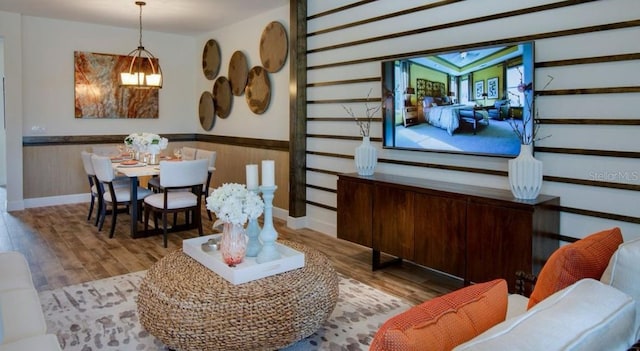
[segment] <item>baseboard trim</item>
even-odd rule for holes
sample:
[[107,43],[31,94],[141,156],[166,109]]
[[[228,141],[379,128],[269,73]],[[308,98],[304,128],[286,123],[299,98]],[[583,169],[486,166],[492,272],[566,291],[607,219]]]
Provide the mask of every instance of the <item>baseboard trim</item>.
[[33,208],[49,206],[53,206],[67,204],[73,204],[87,202],[87,204],[90,200],[90,193],[84,193],[82,194],[76,194],[57,196],[36,198],[26,199],[24,201],[24,208]]

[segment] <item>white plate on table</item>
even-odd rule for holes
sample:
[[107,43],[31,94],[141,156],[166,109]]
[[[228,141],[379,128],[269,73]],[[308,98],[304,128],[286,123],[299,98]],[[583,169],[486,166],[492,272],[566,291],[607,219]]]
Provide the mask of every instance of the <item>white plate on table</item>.
[[121,163],[116,167],[122,168],[126,168],[141,167],[145,167],[147,164],[143,162],[137,162],[139,163],[131,164],[125,164]]

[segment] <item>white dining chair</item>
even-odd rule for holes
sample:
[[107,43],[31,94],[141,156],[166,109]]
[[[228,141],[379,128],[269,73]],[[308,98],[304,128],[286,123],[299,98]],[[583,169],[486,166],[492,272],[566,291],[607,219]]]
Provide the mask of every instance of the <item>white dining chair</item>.
[[[96,213],[97,213],[94,225],[98,225],[99,220],[102,209],[103,202],[102,198],[103,194],[94,170],[91,158],[93,153],[85,151],[81,151],[81,158],[83,163],[83,167],[88,178],[90,193],[91,196],[87,220],[90,220],[93,212],[94,204],[97,203]],[[116,177],[113,182],[115,187],[129,187],[129,180],[125,177]]]
[[[201,149],[197,149],[196,154],[196,159],[206,159],[208,162],[208,175],[206,180],[203,185],[202,196],[206,199],[209,195],[209,189],[212,176],[216,169],[215,164],[217,155],[217,151],[213,151]],[[209,220],[213,220],[210,210],[207,209],[207,212]]]
[[91,197],[87,219],[88,222],[91,218],[96,200],[98,204],[96,219],[94,224],[97,225],[100,217],[101,208],[102,204],[102,196],[99,192],[99,188],[97,178],[96,178],[91,159],[92,153],[85,151],[81,151],[81,157],[83,164],[84,169],[88,179],[90,194]]
[[138,206],[138,213],[140,213],[143,198],[153,193],[149,190],[138,186],[136,199],[132,199],[130,186],[116,186],[114,181],[116,177],[110,158],[105,156],[99,156],[94,154],[91,158],[93,167],[97,178],[99,182],[98,184],[101,188],[103,201],[102,210],[100,214],[100,219],[98,223],[98,230],[101,231],[107,212],[107,204],[111,206],[112,223],[109,237],[113,238],[117,219],[117,215],[121,206]]
[[[157,215],[159,212],[162,216],[163,236],[163,244],[166,249],[168,236],[167,215],[170,213],[187,212],[186,221],[188,225],[190,216],[193,220],[193,224],[197,226],[200,235],[203,234],[202,226],[201,211],[202,198],[201,196],[203,185],[207,178],[208,170],[208,160],[192,160],[179,162],[163,161],[160,162],[160,186],[165,191],[145,197],[144,202],[144,213],[145,230],[148,230],[149,215],[152,211],[154,215],[154,223],[157,229]],[[176,191],[186,189],[190,191]]]
[[194,160],[196,157],[196,153],[197,149],[196,148],[188,147],[183,147],[182,150],[182,160]]

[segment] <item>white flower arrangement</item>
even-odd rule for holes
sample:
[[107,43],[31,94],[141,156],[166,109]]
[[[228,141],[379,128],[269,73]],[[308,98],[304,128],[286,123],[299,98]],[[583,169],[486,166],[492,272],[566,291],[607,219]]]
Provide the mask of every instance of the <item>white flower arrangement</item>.
[[214,223],[213,228],[217,227],[222,222],[243,225],[250,219],[258,218],[263,212],[264,208],[264,203],[260,196],[253,192],[246,189],[245,184],[229,183],[225,183],[220,187],[216,188],[206,200],[207,204],[207,209],[215,213],[218,220]]
[[129,135],[124,139],[124,143],[129,147],[133,148],[140,152],[151,151],[149,150],[153,145],[158,151],[165,149],[168,145],[168,139],[162,137],[157,134],[143,132],[141,133],[133,133]]

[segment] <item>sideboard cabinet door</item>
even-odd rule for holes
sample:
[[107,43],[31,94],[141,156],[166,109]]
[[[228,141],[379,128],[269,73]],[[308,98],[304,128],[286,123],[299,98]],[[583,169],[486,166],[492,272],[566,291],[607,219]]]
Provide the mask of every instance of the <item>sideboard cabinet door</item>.
[[337,195],[337,237],[349,241],[363,245],[367,247],[372,247],[372,231],[373,185],[370,183],[366,183],[347,180],[340,178],[337,184],[338,188]]
[[394,186],[388,186],[377,184],[374,188],[373,220],[374,224],[373,229],[373,249],[393,255],[404,259],[413,260],[414,252],[414,225],[413,211],[414,193],[410,191],[406,191]]
[[415,262],[422,265],[459,277],[464,277],[465,259],[465,235],[466,201],[462,199],[416,193],[414,203],[414,216]]

